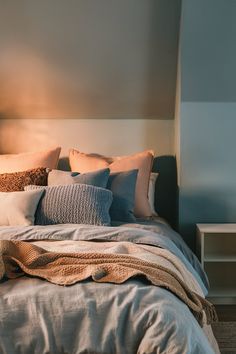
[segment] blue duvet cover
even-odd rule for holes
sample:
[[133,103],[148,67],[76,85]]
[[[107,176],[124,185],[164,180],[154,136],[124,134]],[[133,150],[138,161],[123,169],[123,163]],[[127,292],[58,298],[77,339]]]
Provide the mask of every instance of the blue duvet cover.
[[[12,280],[3,280],[0,284],[0,354],[61,354],[97,353],[110,354],[114,353],[127,354],[140,353],[199,354],[218,353],[218,349],[209,326],[202,329],[186,305],[178,298],[168,290],[151,285],[145,280],[138,278],[133,278],[122,284],[98,283],[88,280],[66,287],[55,285],[41,279],[25,276]],[[32,242],[43,240],[50,242],[55,241],[72,240],[76,242],[85,241],[114,241],[118,242],[127,241],[138,244],[143,244],[166,249],[178,257],[189,272],[194,276],[206,296],[208,287],[207,278],[197,259],[179,236],[167,225],[161,222],[151,223],[129,224],[111,227],[80,225],[69,225],[14,227],[0,227],[0,239],[14,239]]]

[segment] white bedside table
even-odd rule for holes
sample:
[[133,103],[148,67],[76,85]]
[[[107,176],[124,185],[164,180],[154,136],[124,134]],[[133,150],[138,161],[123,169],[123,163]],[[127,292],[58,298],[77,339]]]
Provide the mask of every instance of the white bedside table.
[[236,304],[236,224],[197,224],[197,253],[202,265],[208,276],[210,284],[210,290],[208,296],[208,298],[212,303],[226,305]]

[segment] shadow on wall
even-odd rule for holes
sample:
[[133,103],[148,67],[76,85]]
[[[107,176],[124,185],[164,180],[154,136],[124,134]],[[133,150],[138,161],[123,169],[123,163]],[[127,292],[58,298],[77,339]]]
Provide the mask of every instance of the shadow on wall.
[[[161,117],[170,118],[174,117],[175,113],[176,84],[177,70],[177,59],[179,36],[181,9],[181,0],[170,1],[166,0],[153,0],[151,3],[150,30],[149,39],[150,42],[149,47],[148,63],[147,88],[146,106],[143,114],[154,118],[157,114]],[[171,76],[175,78],[175,80],[171,80]],[[160,84],[156,85],[158,81]]]
[[[235,222],[235,218],[233,214],[236,207],[236,193],[232,194],[232,189],[228,190],[212,189],[208,188],[194,193],[190,191],[181,195],[181,199],[180,212],[183,214],[180,217],[182,221],[179,231],[183,236],[184,239],[191,249],[195,251],[196,245],[196,223],[226,223]],[[230,199],[232,204],[230,207],[228,201]]]

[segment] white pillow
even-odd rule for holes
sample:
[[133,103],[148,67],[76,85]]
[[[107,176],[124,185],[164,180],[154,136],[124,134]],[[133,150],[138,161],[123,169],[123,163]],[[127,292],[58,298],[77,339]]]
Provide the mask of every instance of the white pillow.
[[149,202],[151,210],[153,216],[157,216],[158,215],[155,210],[155,186],[157,178],[159,174],[158,173],[154,173],[152,172],[150,176],[149,184],[148,197]]
[[42,195],[43,190],[32,190],[34,191],[4,192],[0,192],[0,226],[15,226],[20,225],[25,226],[34,224],[34,217],[38,203]]

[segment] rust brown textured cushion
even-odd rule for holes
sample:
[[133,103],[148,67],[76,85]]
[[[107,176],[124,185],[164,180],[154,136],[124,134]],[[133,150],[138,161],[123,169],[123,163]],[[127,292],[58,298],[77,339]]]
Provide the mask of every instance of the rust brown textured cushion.
[[37,168],[29,170],[23,172],[19,172],[9,173],[0,174],[0,192],[5,192],[24,191],[24,187],[28,185],[33,185],[46,186],[48,177],[49,169],[45,168]]

